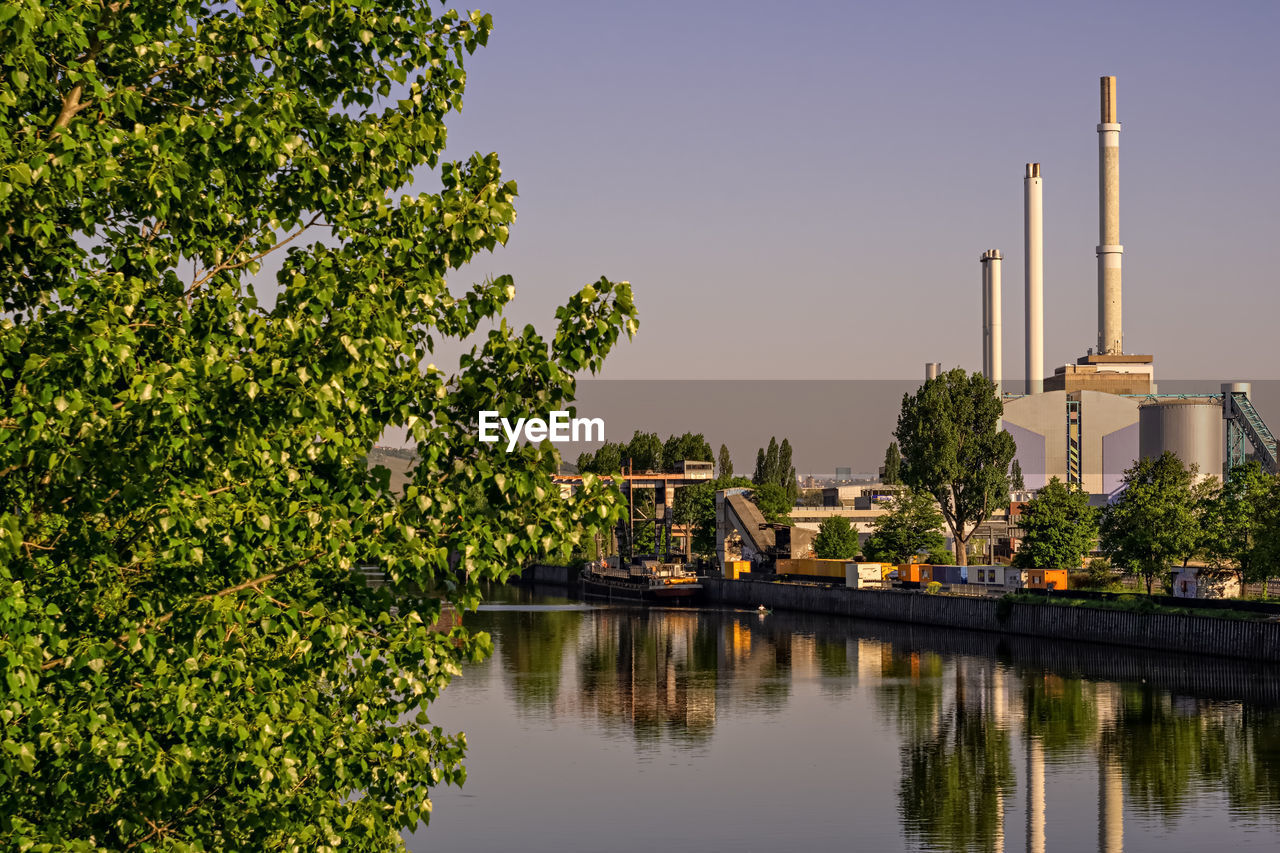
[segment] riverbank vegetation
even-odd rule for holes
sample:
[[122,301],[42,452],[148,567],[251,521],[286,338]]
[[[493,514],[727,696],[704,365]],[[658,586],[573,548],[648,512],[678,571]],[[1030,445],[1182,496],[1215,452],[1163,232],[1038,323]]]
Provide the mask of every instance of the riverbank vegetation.
[[1249,621],[1273,621],[1277,618],[1270,614],[1225,608],[1211,608],[1171,605],[1154,601],[1150,595],[1138,594],[1124,594],[1115,599],[1097,599],[1072,596],[1070,591],[1048,595],[1019,592],[1008,593],[999,599],[998,607],[1007,608],[1015,604],[1025,604],[1068,607],[1080,607],[1103,610],[1168,615],[1197,616]]

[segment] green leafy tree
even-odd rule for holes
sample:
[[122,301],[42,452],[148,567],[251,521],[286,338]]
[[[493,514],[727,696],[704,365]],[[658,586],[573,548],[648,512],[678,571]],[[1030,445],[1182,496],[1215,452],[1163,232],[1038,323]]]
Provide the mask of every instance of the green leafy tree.
[[631,550],[631,556],[651,555],[662,555],[667,549],[667,537],[665,524],[655,524],[654,517],[656,510],[656,497],[653,489],[633,488],[631,498],[635,519],[630,531],[634,539]]
[[1026,490],[1024,477],[1019,460],[1015,458],[1011,463],[1009,479],[1010,479],[1010,488],[1014,491],[1021,492]]
[[714,461],[712,450],[702,433],[695,434],[687,432],[679,436],[671,435],[663,445],[662,458],[667,469],[673,472],[677,470],[683,461],[701,461],[710,462]]
[[[1254,556],[1257,571],[1265,583],[1280,570],[1280,477],[1271,477],[1268,499],[1263,505],[1258,523]],[[1264,597],[1268,588],[1264,582]]]
[[616,474],[621,472],[625,463],[626,451],[626,446],[615,442],[605,442],[594,454],[590,453],[579,454],[577,466],[580,473]]
[[681,487],[676,490],[672,505],[673,521],[678,524],[687,525],[690,531],[690,548],[693,553],[701,555],[709,555],[715,552],[715,494],[717,484],[713,481],[705,481]]
[[691,549],[694,554],[711,557],[715,552],[715,495],[718,490],[736,487],[752,487],[752,483],[745,478],[723,478],[715,481],[704,481],[681,487],[676,490],[672,505],[673,519],[676,523],[689,526],[691,533]]
[[873,522],[874,531],[864,544],[863,553],[869,560],[896,563],[906,562],[920,554],[929,554],[931,562],[946,562],[949,557],[939,560],[933,559],[937,554],[947,555],[944,535],[940,532],[945,522],[931,495],[904,489],[890,499],[887,511]]
[[1194,550],[1199,540],[1192,490],[1193,472],[1185,467],[1175,453],[1166,452],[1159,457],[1140,459],[1125,471],[1121,493],[1118,500],[1103,509],[1100,529],[1102,551],[1112,562],[1142,576],[1150,594],[1155,579],[1166,572],[1171,563]]
[[722,444],[718,452],[717,471],[718,480],[728,480],[733,478],[733,466],[731,456],[726,445]]
[[901,484],[901,455],[898,443],[894,441],[887,447],[884,463],[884,473],[882,477],[882,482],[888,485],[896,485]]
[[1219,487],[1215,478],[1208,478],[1196,486],[1200,519],[1201,550],[1212,565],[1231,568],[1243,584],[1265,579],[1269,568],[1259,553],[1259,540],[1269,507],[1273,477],[1268,476],[1257,461],[1251,459],[1247,464],[1233,468]]
[[1022,509],[1019,525],[1024,531],[1014,562],[1016,566],[1030,568],[1057,568],[1076,569],[1081,566],[1084,555],[1092,549],[1098,535],[1098,511],[1089,504],[1089,495],[1078,488],[1069,487],[1054,476]]
[[767,463],[766,454],[764,448],[758,449],[755,468],[752,478],[753,483],[757,485],[761,485],[767,482]]
[[784,490],[775,483],[767,483],[755,487],[749,497],[756,505],[768,523],[790,524],[790,513],[793,505],[788,499]]
[[792,463],[792,448],[788,439],[784,438],[779,447],[777,476],[779,485],[782,486],[787,495],[789,501],[794,505],[799,492],[795,468]]
[[663,470],[663,444],[656,433],[645,433],[637,430],[626,447],[625,455],[633,470],[639,472],[655,472]]
[[1003,408],[991,382],[977,373],[970,375],[959,367],[926,382],[914,395],[904,395],[895,433],[903,454],[902,480],[914,490],[926,492],[936,500],[953,538],[957,564],[966,565],[967,542],[976,527],[988,519],[996,508],[1007,503],[1009,487],[1008,472],[1016,449],[1012,436],[999,426]]
[[832,516],[821,523],[813,544],[816,556],[825,559],[851,559],[857,556],[859,551],[858,536],[847,518],[840,516]]
[[[630,287],[601,279],[567,301],[552,338],[499,321],[515,287],[507,275],[451,292],[446,276],[507,239],[516,189],[493,154],[443,162],[446,114],[462,105],[465,56],[488,40],[490,17],[431,11],[422,2],[355,0],[337,5],[74,2],[0,5],[0,513],[0,662],[4,721],[0,747],[0,834],[14,850],[401,850],[401,832],[428,818],[432,785],[462,782],[464,740],[432,725],[424,711],[464,663],[489,649],[488,637],[441,625],[442,602],[475,607],[484,581],[503,579],[526,560],[571,550],[583,530],[618,517],[617,494],[593,479],[564,501],[552,481],[559,461],[550,445],[505,446],[479,440],[477,412],[494,409],[512,419],[570,407],[578,372],[597,369],[620,335],[636,330]],[[406,427],[419,457],[403,493],[390,489],[388,469],[364,461],[386,428]],[[465,339],[493,323],[452,372],[427,365],[441,339]],[[439,191],[404,195],[413,178],[434,169]],[[381,566],[387,585],[371,588],[355,569],[365,561]]]
[[779,470],[779,458],[780,448],[775,436],[771,438],[765,453],[765,463],[762,484],[770,484],[781,485],[781,476]]

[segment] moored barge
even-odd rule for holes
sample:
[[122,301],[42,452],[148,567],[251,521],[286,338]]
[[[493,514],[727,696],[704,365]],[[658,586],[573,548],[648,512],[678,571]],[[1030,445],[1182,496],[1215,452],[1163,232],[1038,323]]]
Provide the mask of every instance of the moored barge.
[[583,596],[613,600],[677,605],[695,603],[704,591],[697,575],[677,563],[664,563],[654,560],[642,560],[624,566],[612,561],[587,563],[582,574]]

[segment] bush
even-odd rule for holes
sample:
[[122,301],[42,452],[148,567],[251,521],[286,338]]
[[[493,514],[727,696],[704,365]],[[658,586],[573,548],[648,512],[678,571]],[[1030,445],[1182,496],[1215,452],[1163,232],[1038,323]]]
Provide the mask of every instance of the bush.
[[931,581],[926,587],[926,593],[932,595],[938,594],[941,590],[942,584],[936,581]]

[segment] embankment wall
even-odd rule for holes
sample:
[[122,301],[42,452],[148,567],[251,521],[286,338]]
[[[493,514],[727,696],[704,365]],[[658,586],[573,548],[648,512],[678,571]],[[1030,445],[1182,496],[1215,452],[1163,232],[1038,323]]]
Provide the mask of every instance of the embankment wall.
[[737,607],[777,609],[1075,641],[1105,643],[1156,650],[1280,662],[1280,621],[1241,621],[1210,617],[1154,614],[1044,604],[1000,604],[997,599],[959,597],[896,591],[879,591],[782,584],[759,581],[710,578],[703,581],[709,603]]

